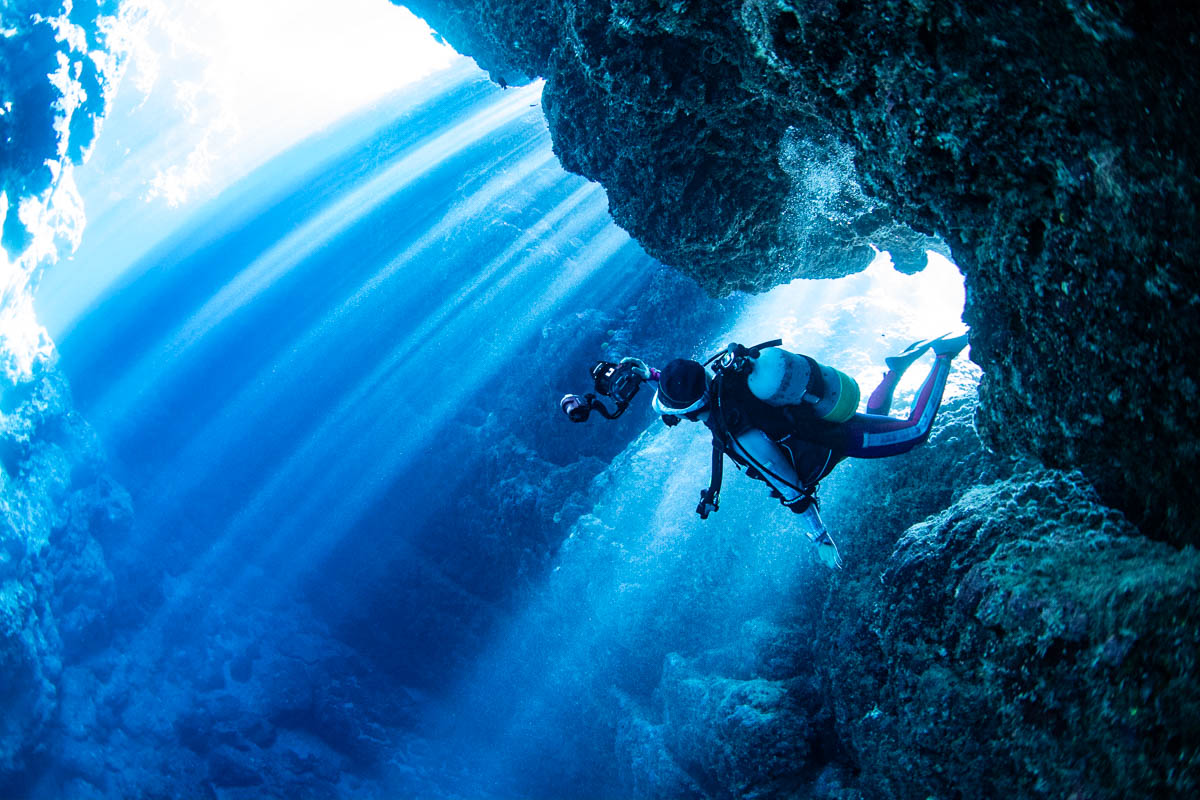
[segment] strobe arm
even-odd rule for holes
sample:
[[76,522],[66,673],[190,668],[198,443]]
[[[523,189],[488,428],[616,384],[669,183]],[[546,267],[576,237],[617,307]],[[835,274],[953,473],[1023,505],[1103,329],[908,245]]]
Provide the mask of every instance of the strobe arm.
[[628,407],[628,403],[617,403],[615,409],[611,411],[593,394],[589,393],[583,396],[572,394],[565,395],[560,402],[560,407],[572,422],[580,423],[588,420],[591,412],[596,412],[606,419],[613,420],[621,416]]

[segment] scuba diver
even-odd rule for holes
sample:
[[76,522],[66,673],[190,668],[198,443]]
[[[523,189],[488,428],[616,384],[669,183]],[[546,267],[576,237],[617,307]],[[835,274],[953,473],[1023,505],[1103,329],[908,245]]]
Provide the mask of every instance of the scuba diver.
[[[864,414],[856,411],[861,396],[857,383],[847,375],[806,356],[783,350],[779,339],[748,347],[733,343],[703,363],[688,359],[673,360],[660,371],[631,356],[616,363],[599,361],[591,370],[597,393],[617,401],[612,411],[594,394],[564,396],[559,405],[573,422],[584,422],[592,411],[613,420],[625,412],[643,382],[658,384],[651,406],[669,427],[683,420],[703,423],[712,433],[712,471],[709,486],[702,491],[697,513],[704,519],[718,508],[724,456],[728,457],[751,477],[767,483],[784,506],[801,515],[822,562],[834,570],[844,566],[837,547],[821,519],[815,495],[820,481],[844,458],[881,458],[905,453],[927,440],[940,403],[953,358],[968,344],[967,333],[915,342],[898,355],[885,359],[888,370],[868,399]],[[907,418],[888,417],[895,389],[905,371],[928,350],[934,352],[934,363]]]

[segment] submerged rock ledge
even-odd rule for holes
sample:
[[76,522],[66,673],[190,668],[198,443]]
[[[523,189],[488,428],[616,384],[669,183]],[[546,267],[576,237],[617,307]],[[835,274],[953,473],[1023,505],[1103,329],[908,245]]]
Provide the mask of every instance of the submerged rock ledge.
[[[712,293],[766,288],[795,277],[826,277],[855,270],[867,242],[903,251],[919,230],[945,240],[965,275],[973,357],[985,370],[979,422],[988,442],[1004,451],[1032,453],[1053,467],[1080,469],[1145,531],[1178,543],[1200,541],[1200,527],[1187,510],[1200,501],[1195,482],[1198,391],[1189,356],[1200,329],[1197,228],[1197,42],[1200,14],[1172,4],[1123,2],[1030,4],[889,2],[880,3],[680,0],[672,3],[523,0],[406,0],[408,6],[503,84],[544,76],[546,113],[561,162],[607,187],[614,217],[659,258],[691,275]],[[849,147],[857,172],[835,189],[809,190],[798,170],[835,159]]]
[[114,627],[115,586],[102,547],[127,534],[132,519],[131,498],[106,473],[106,463],[96,435],[73,408],[65,378],[55,370],[40,364],[34,376],[17,386],[4,386],[0,406],[0,671],[3,675],[3,711],[0,715],[0,796],[25,796],[9,782],[23,774],[30,764],[46,757],[46,740],[59,724],[61,683],[64,664],[84,658],[106,644]]

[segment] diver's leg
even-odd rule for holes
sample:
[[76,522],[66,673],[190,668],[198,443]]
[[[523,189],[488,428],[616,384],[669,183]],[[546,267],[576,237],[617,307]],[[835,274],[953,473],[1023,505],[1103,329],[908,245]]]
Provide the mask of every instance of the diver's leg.
[[934,340],[921,340],[911,344],[899,354],[885,359],[888,369],[879,385],[870,395],[866,408],[866,413],[872,415],[887,415],[890,410],[895,389],[906,370],[929,349]]
[[908,419],[901,419],[860,413],[844,424],[846,456],[863,458],[880,458],[907,452],[927,439],[941,401],[955,351],[937,354],[930,373],[923,384]]
[[889,413],[893,399],[894,392],[904,372],[893,369],[889,369],[885,374],[880,384],[872,393],[868,399],[866,410],[866,414],[884,416]]

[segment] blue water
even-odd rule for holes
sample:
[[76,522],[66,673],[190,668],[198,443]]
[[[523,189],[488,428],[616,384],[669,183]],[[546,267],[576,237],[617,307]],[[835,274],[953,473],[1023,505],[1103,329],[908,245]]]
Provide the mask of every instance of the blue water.
[[[61,338],[62,365],[70,375],[80,407],[99,429],[134,493],[151,501],[139,505],[139,526],[150,539],[163,529],[185,530],[179,550],[204,543],[203,572],[231,588],[251,564],[265,563],[286,588],[349,540],[386,536],[414,545],[426,517],[441,512],[427,497],[453,498],[460,484],[473,481],[475,464],[454,432],[461,426],[479,430],[497,410],[539,406],[534,397],[496,397],[510,371],[558,368],[531,363],[546,326],[602,303],[612,309],[632,303],[654,265],[607,219],[603,190],[562,172],[550,151],[535,89],[505,94],[472,74],[433,105],[412,109],[396,98],[391,117],[342,151],[324,160],[289,164],[296,177],[287,183],[250,184],[228,201],[218,200],[198,222],[149,253],[128,279]],[[557,344],[568,354],[589,332],[584,329]],[[194,554],[182,553],[171,569],[192,570]],[[202,531],[221,534],[216,550]]]
[[[364,657],[361,668],[438,705],[461,682],[500,625],[547,574],[592,478],[648,418],[646,409],[604,429],[574,430],[556,408],[563,391],[586,389],[588,364],[637,338],[645,348],[690,343],[723,314],[724,308],[651,260],[609,218],[603,188],[563,172],[554,158],[539,103],[540,86],[502,92],[473,70],[459,70],[431,100],[402,95],[281,157],[211,203],[188,224],[122,271],[124,278],[59,334],[60,365],[70,378],[78,407],[98,432],[136,506],[131,538],[106,543],[131,632],[131,649],[150,662],[162,657],[162,638],[184,647],[199,666],[214,658],[203,639],[253,608],[254,620],[232,637],[239,643],[284,635],[273,620],[287,614],[287,631],[308,628]],[[172,686],[175,679],[150,667],[140,678]],[[241,693],[236,681],[213,680],[210,691]]]
[[[677,355],[699,356],[735,337],[750,343],[783,335],[796,346],[873,380],[883,356],[929,326],[943,289],[962,290],[953,268],[910,279],[880,266],[840,284],[796,284],[762,298],[706,299],[691,281],[655,263],[610,220],[603,188],[562,171],[552,152],[536,86],[504,91],[461,65],[419,91],[398,95],[282,155],[224,193],[132,262],[104,265],[121,278],[87,304],[75,298],[47,311],[80,413],[94,425],[135,505],[133,531],[102,543],[117,582],[117,636],[92,657],[78,689],[112,714],[96,724],[111,753],[104,779],[65,772],[42,784],[68,796],[84,781],[102,796],[126,796],[171,764],[181,763],[170,792],[206,785],[221,796],[620,797],[630,720],[651,703],[663,669],[676,652],[703,652],[778,614],[813,569],[811,554],[754,482],[731,477],[720,516],[703,525],[691,512],[708,467],[708,437],[658,426],[644,397],[619,422],[572,426],[557,410],[563,392],[587,390],[591,362],[635,353],[658,365]],[[121,241],[119,221],[105,221],[99,241]]]

